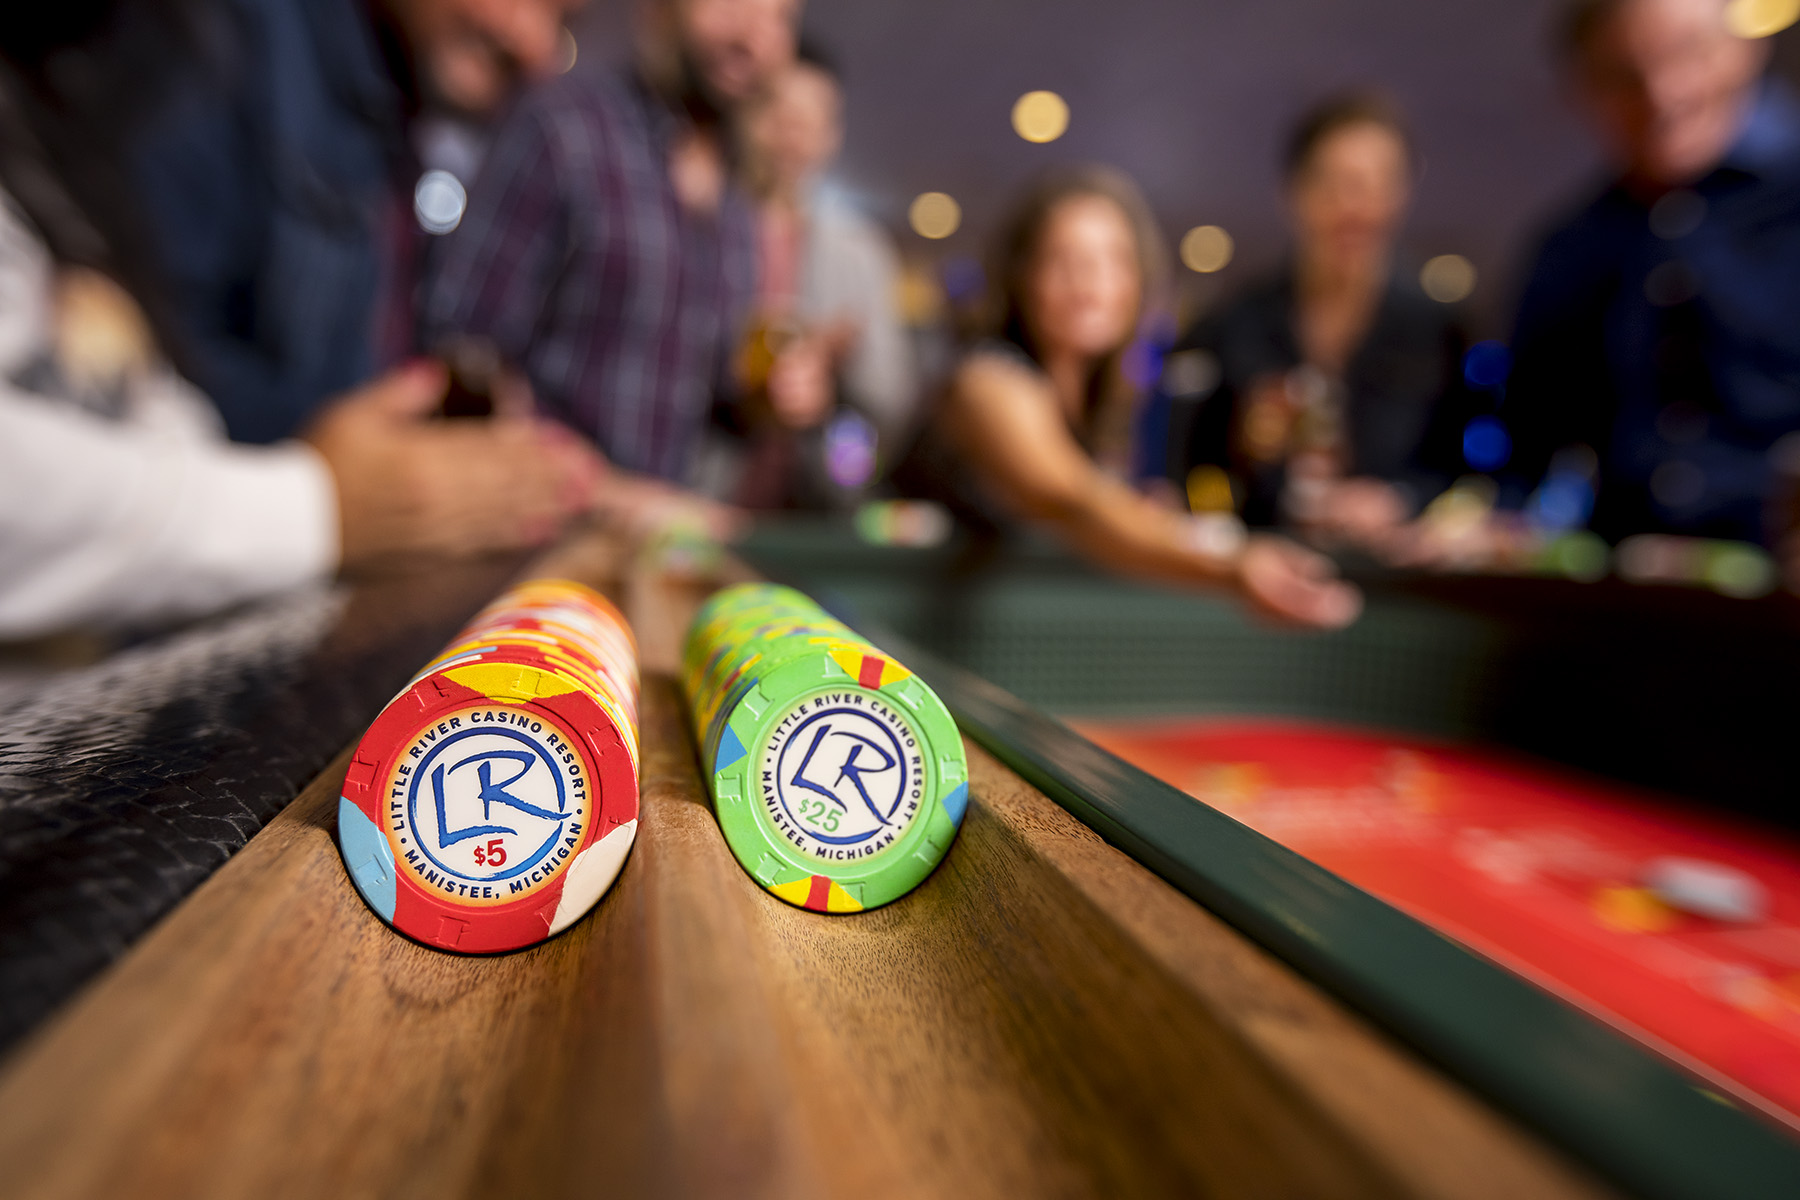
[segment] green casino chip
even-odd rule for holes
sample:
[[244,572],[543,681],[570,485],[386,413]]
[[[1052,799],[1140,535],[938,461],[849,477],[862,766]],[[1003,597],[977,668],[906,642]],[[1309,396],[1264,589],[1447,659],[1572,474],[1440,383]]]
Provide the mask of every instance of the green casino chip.
[[[690,635],[683,672],[721,829],[737,860],[763,887],[789,903],[821,912],[853,912],[889,903],[918,886],[947,854],[967,806],[968,774],[960,734],[938,697],[910,671],[832,618],[800,593],[764,585],[741,585],[702,609]],[[752,636],[766,625],[792,632],[775,636]]]

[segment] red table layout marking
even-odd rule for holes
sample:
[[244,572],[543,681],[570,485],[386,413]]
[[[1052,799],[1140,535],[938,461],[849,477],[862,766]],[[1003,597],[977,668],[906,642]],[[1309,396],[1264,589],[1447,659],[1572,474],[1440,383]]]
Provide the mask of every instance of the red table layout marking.
[[1479,752],[1309,722],[1186,718],[1075,723],[1088,738],[1646,1043],[1729,1094],[1800,1130],[1800,844],[1790,835],[1702,814],[1628,790]]

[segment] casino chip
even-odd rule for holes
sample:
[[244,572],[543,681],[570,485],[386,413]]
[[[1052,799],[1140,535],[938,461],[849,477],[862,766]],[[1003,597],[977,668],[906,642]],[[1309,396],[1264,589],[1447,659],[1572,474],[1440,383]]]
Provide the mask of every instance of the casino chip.
[[[592,908],[618,875],[634,840],[638,817],[637,678],[634,644],[621,616],[602,598],[577,584],[539,581],[514,590],[483,613],[378,716],[352,756],[339,806],[339,845],[352,881],[368,905],[393,928],[427,945],[463,953],[498,952],[530,946],[566,928]],[[577,610],[581,619],[535,620],[557,605]]]
[[1703,860],[1671,856],[1654,859],[1644,868],[1643,881],[1653,894],[1670,907],[1723,922],[1748,923],[1764,919],[1768,914],[1770,903],[1767,889],[1752,876],[1734,867]]
[[762,887],[790,904],[820,912],[854,912],[892,902],[922,883],[949,851],[968,803],[968,773],[959,733],[939,698],[912,673],[792,589],[750,583],[721,592],[697,614],[684,655],[684,683],[695,717],[718,820],[733,855]]

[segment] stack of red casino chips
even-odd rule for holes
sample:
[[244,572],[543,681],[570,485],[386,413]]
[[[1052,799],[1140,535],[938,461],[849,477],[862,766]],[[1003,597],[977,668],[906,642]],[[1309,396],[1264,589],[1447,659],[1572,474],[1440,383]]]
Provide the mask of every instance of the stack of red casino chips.
[[504,952],[532,945],[568,927],[592,908],[618,875],[635,837],[638,812],[638,678],[635,639],[619,611],[592,589],[560,579],[520,584],[489,605],[378,715],[353,755],[340,800],[338,840],[350,877],[368,905],[394,929],[434,948],[466,953]]

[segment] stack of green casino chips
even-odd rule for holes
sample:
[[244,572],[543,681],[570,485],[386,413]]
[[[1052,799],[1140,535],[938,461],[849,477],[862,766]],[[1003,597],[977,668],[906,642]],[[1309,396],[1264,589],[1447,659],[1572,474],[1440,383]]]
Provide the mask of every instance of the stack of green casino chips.
[[768,584],[743,584],[716,593],[698,612],[685,644],[682,675],[719,824],[736,859],[762,887],[791,904],[820,912],[855,912],[892,902],[922,883],[950,849],[968,802],[967,764],[956,725],[936,695],[916,676],[794,589]]

